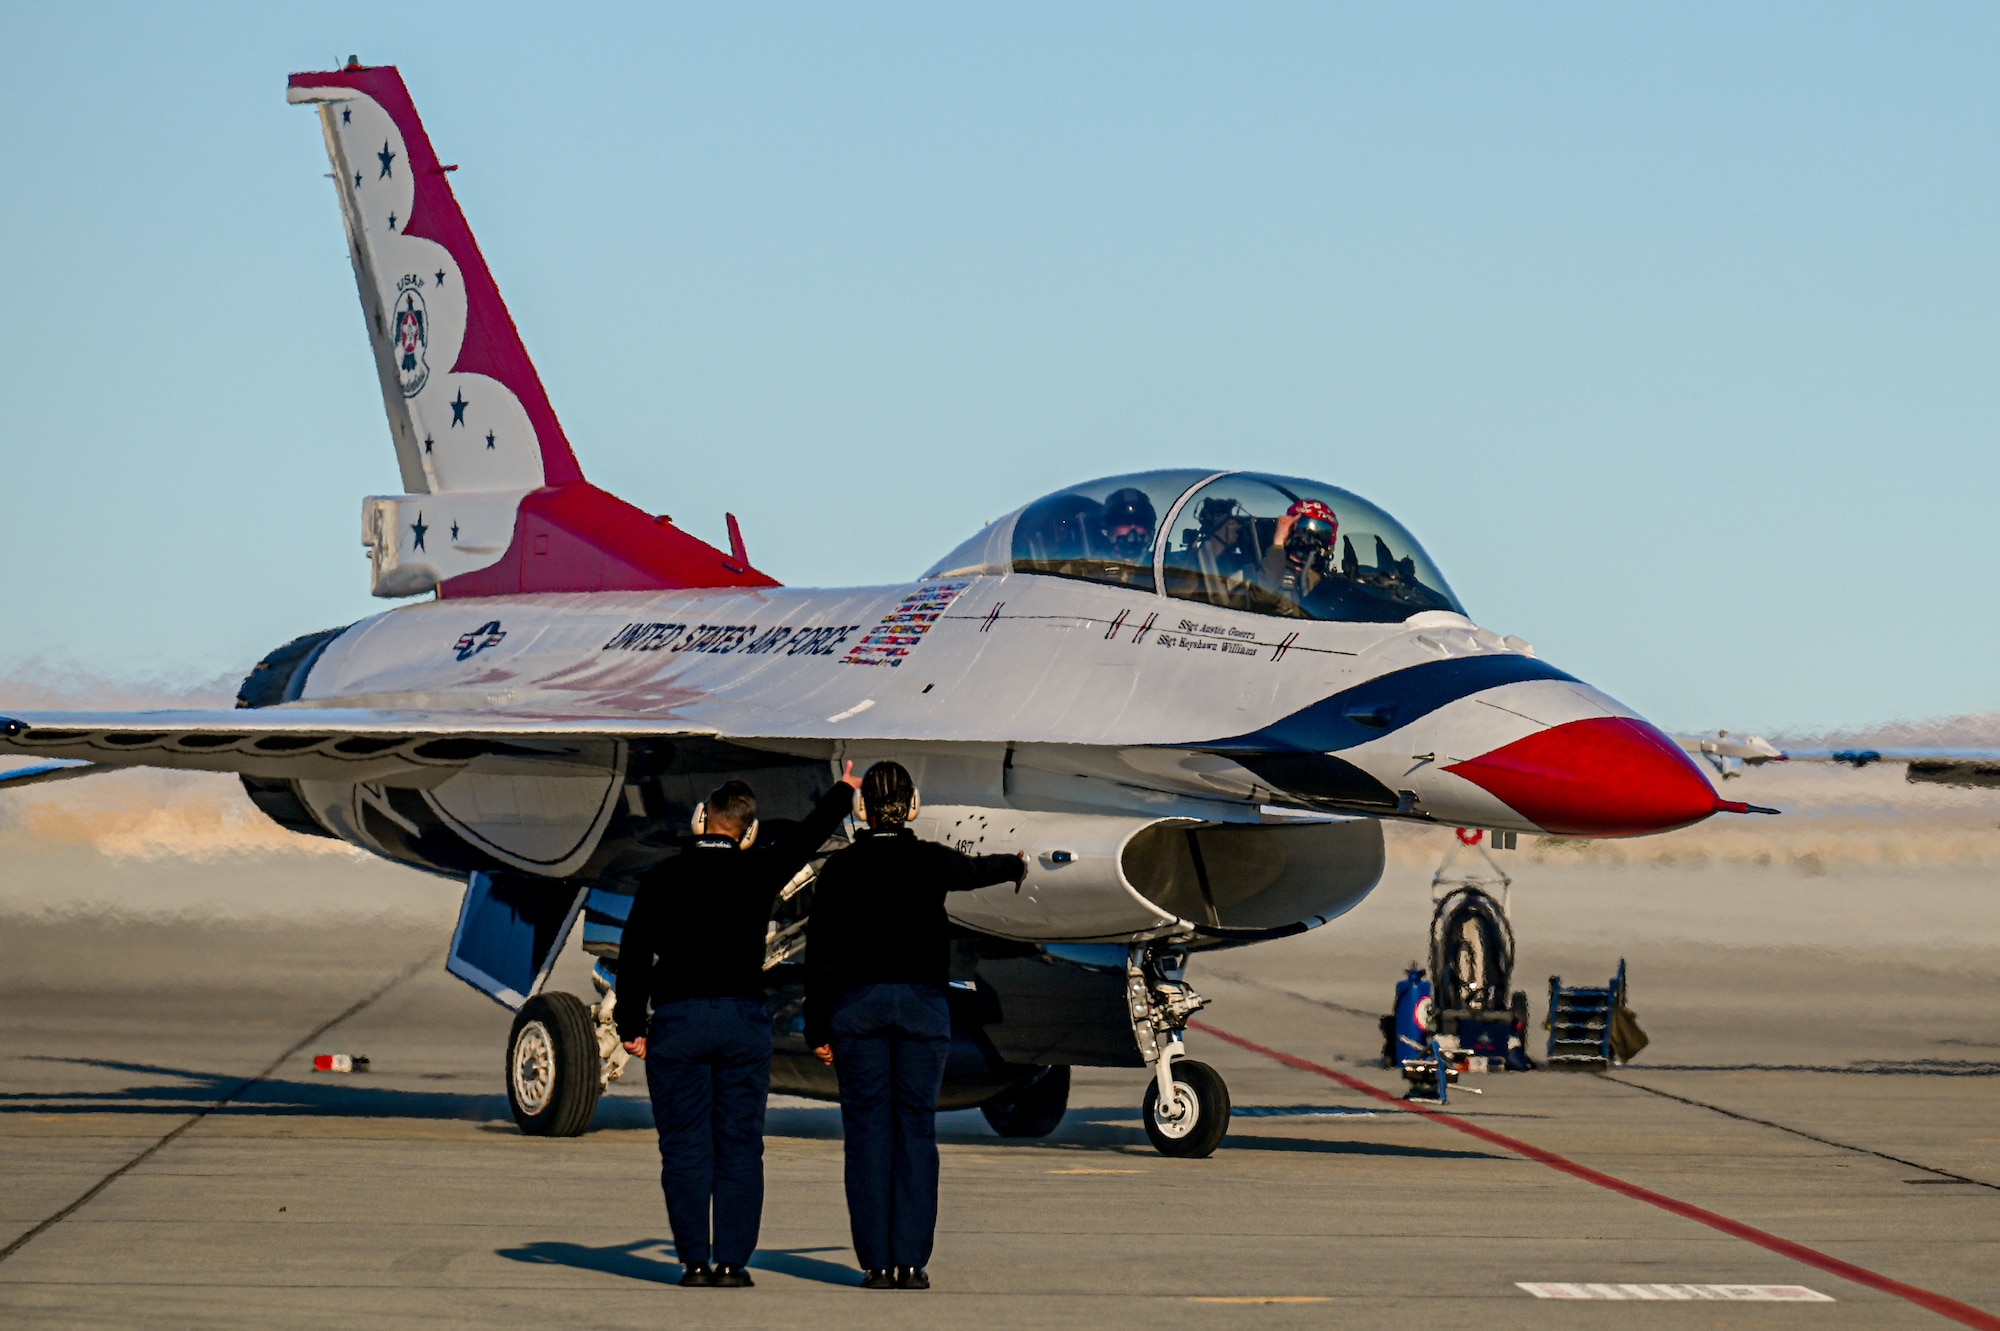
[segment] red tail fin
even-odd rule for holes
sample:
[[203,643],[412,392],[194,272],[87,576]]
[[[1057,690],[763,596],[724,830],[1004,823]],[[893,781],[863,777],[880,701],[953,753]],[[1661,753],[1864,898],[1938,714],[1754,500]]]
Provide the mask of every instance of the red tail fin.
[[406,495],[371,499],[363,522],[374,552],[377,594],[403,596],[433,589],[445,597],[539,591],[637,590],[776,583],[738,560],[588,484],[447,179],[456,166],[439,162],[397,69],[352,65],[339,71],[291,75],[288,100],[318,105]]

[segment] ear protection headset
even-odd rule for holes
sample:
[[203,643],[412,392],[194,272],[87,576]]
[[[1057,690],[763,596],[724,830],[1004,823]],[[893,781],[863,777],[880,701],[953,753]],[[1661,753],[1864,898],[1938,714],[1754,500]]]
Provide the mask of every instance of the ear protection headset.
[[[858,788],[853,794],[853,809],[855,819],[866,826],[872,826],[868,818],[862,793]],[[920,792],[913,784],[908,813],[904,821],[906,825],[917,820],[921,809]]]
[[[707,816],[707,800],[696,803],[690,826],[695,837],[706,836]],[[736,844],[738,849],[746,850],[754,846],[759,830],[760,820],[753,818]]]

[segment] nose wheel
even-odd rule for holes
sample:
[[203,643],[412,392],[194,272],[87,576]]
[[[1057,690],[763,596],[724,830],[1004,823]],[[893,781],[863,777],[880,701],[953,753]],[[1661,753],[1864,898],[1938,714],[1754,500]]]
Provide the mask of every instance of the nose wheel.
[[1186,981],[1186,947],[1156,942],[1130,944],[1127,957],[1127,999],[1135,1043],[1152,1076],[1143,1100],[1142,1117],[1149,1140],[1162,1155],[1179,1158],[1207,1158],[1218,1148],[1228,1131],[1231,1107],[1226,1084],[1210,1066],[1184,1057],[1183,1033],[1192,1014],[1208,1004]]
[[1222,1077],[1204,1063],[1179,1057],[1171,1062],[1170,1076],[1174,1094],[1172,1102],[1164,1102],[1158,1077],[1149,1084],[1143,1102],[1143,1120],[1149,1140],[1162,1155],[1179,1158],[1207,1158],[1218,1148],[1226,1134],[1232,1109],[1229,1094]]

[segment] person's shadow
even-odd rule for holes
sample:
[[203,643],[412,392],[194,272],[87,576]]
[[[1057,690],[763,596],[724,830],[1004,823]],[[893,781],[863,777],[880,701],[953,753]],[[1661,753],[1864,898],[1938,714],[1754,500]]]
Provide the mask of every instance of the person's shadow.
[[[496,1249],[497,1256],[529,1264],[568,1266],[651,1283],[678,1284],[683,1270],[670,1240],[644,1239],[628,1243],[597,1248],[567,1242],[539,1241],[512,1248]],[[809,1254],[845,1250],[828,1247],[792,1249],[758,1249],[747,1264],[754,1270],[765,1270],[821,1283],[857,1287],[862,1273],[850,1266],[814,1257]]]

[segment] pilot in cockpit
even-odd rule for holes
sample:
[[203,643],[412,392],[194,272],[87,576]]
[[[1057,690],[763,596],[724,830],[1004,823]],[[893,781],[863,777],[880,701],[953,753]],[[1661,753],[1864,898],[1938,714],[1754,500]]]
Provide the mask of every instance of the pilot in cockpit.
[[1152,569],[1152,547],[1157,517],[1152,501],[1143,490],[1133,487],[1126,487],[1113,491],[1105,500],[1103,506],[1102,531],[1106,553],[1117,563],[1105,571],[1114,575],[1125,574],[1125,580],[1150,584]]
[[1259,562],[1255,549],[1254,522],[1235,499],[1221,496],[1203,499],[1196,510],[1196,529],[1185,534],[1186,548],[1175,557],[1177,564],[1195,569],[1201,580],[1200,596],[1211,603],[1248,609],[1248,583]]
[[1278,613],[1301,617],[1307,614],[1301,604],[1333,569],[1334,540],[1338,532],[1338,519],[1331,508],[1319,500],[1305,499],[1294,502],[1277,524],[1271,547],[1264,555],[1261,580],[1265,589],[1276,595]]

